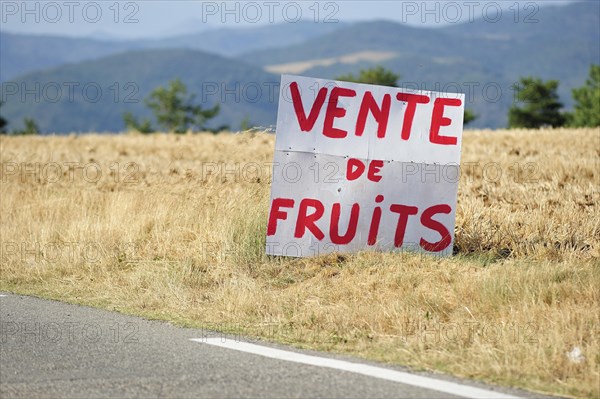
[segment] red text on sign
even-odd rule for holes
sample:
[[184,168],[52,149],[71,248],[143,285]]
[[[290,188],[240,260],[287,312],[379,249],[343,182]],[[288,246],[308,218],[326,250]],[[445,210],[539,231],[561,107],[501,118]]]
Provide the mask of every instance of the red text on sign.
[[[299,202],[297,216],[295,221],[288,221],[288,210],[295,207],[296,203],[293,199],[285,198],[275,198],[272,203],[268,222],[267,235],[272,236],[276,234],[279,221],[294,223],[294,238],[303,238],[306,234],[310,234],[319,241],[325,240],[326,233],[318,226],[318,222],[323,219],[326,210],[324,205],[319,199],[305,198]],[[400,204],[391,204],[388,209],[391,213],[396,215],[397,219],[394,237],[394,247],[401,247],[404,243],[405,232],[410,218],[417,216],[422,227],[437,232],[441,239],[435,242],[430,242],[421,237],[419,244],[423,249],[429,252],[438,252],[447,248],[451,243],[451,234],[444,224],[434,219],[435,215],[451,213],[451,207],[446,204],[438,204],[429,207],[420,212],[418,207]],[[323,222],[329,226],[328,236],[331,242],[340,245],[349,244],[356,236],[361,208],[360,204],[355,203],[351,206],[349,222],[343,231],[340,223],[342,208],[341,203],[334,203],[331,210],[329,223]],[[381,206],[376,206],[371,215],[367,244],[371,246],[377,244],[377,236],[383,210]],[[379,194],[376,198],[376,203],[380,203],[385,199]]]
[[[327,104],[321,132],[326,137],[334,139],[342,139],[347,137],[349,132],[334,126],[335,120],[346,117],[347,110],[343,105],[358,95],[355,90],[338,86],[332,88],[330,93],[328,87],[323,87],[319,90],[307,116],[297,82],[291,82],[290,89],[294,109],[301,132],[310,132],[314,129],[322,108],[327,101]],[[379,101],[374,96],[372,92],[367,90],[362,97],[354,130],[354,136],[360,136],[364,134],[367,119],[370,114],[377,123],[376,137],[382,139],[386,137],[392,101],[390,94],[386,93]],[[463,104],[460,98],[437,98],[434,102],[430,118],[429,143],[441,145],[457,145],[457,137],[440,135],[440,128],[451,125],[453,121],[448,117],[444,115],[445,107],[459,107]],[[419,105],[429,104],[431,99],[428,95],[400,92],[396,94],[396,101],[406,103],[401,131],[396,133],[405,141],[410,139],[415,114]]]

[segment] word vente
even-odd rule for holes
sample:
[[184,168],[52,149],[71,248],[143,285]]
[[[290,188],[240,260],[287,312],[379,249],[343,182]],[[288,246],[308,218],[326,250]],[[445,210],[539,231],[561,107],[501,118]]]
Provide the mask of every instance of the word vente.
[[[391,95],[385,93],[380,103],[376,101],[371,91],[366,91],[361,100],[358,116],[354,130],[356,136],[360,136],[365,132],[366,121],[369,114],[378,122],[377,138],[385,138],[391,107]],[[335,118],[343,118],[346,114],[346,109],[340,106],[340,97],[356,97],[356,91],[348,88],[334,87],[331,91],[326,109],[322,133],[325,137],[336,138],[347,138],[348,132],[333,126]],[[307,118],[303,107],[297,82],[292,82],[290,86],[294,109],[301,130],[305,132],[312,131],[326,99],[328,91],[326,87],[320,89]],[[436,98],[434,104],[429,139],[431,143],[446,145],[456,145],[457,141],[456,137],[440,136],[439,131],[441,127],[450,125],[452,121],[443,115],[445,106],[461,106],[463,102],[459,99],[449,98]],[[428,104],[431,100],[429,96],[409,93],[396,93],[396,99],[407,104],[403,120],[403,125],[401,135],[402,140],[409,140],[415,112],[418,104]]]

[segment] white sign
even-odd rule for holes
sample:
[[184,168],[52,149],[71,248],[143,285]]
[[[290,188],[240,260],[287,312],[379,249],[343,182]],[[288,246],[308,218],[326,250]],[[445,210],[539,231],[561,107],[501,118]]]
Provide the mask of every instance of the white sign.
[[353,252],[369,249],[384,251],[409,250],[444,255],[452,254],[464,109],[464,94],[430,92],[283,75],[281,80],[272,184],[266,246],[266,254],[304,257],[333,252]]

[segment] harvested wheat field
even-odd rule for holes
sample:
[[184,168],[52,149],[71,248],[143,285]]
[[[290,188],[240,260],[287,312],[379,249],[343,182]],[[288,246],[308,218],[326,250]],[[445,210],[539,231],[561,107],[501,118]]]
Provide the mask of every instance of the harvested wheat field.
[[[190,326],[212,328],[320,350],[327,350],[543,392],[576,397],[600,397],[600,133],[599,129],[557,130],[466,131],[464,135],[454,257],[443,258],[405,253],[364,253],[299,259],[267,257],[264,249],[274,137],[268,133],[41,137],[1,137],[1,290],[94,306]],[[581,356],[567,355],[577,348]]]

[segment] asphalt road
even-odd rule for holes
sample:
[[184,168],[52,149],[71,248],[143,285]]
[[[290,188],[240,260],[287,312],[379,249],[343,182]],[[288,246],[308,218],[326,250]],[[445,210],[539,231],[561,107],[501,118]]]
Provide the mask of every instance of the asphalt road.
[[96,309],[0,292],[0,398],[70,397],[77,398],[134,397],[277,398],[446,398],[470,396],[504,397],[508,395],[519,397],[543,397],[521,391],[504,389],[433,374],[408,374],[405,369],[320,352],[304,351],[264,342],[237,340],[212,331],[176,327],[168,323],[148,320]]

